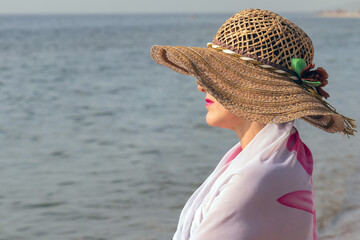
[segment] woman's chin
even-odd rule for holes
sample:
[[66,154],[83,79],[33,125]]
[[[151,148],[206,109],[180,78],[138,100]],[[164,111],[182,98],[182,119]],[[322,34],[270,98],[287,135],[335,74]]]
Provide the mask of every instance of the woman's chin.
[[206,116],[206,121],[209,126],[214,127],[221,127],[221,124],[219,123],[219,119],[214,118],[214,116],[211,116],[211,113],[208,113]]
[[214,124],[214,122],[212,118],[211,117],[210,115],[209,117],[209,112],[206,116],[206,121],[209,126],[215,127]]

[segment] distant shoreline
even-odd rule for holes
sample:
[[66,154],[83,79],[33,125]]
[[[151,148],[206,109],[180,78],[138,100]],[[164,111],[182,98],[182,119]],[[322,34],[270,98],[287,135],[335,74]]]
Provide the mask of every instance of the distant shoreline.
[[317,13],[317,16],[321,17],[336,18],[360,18],[360,10],[352,12],[351,11],[341,10],[336,10],[334,11],[321,11]]

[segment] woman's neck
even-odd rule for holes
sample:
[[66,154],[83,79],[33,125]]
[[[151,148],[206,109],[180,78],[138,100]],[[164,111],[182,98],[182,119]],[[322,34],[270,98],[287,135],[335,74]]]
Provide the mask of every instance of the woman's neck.
[[245,148],[252,140],[266,125],[267,124],[263,124],[254,122],[248,122],[245,124],[239,125],[237,128],[233,129],[236,133],[241,143],[242,149],[246,149]]

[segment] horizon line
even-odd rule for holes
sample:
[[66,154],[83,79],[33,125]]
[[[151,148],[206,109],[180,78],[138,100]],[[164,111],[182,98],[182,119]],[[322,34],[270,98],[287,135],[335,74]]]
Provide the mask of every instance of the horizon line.
[[[0,12],[0,15],[4,16],[5,15],[137,15],[135,14],[144,15],[163,15],[176,14],[180,15],[189,14],[195,14],[199,15],[206,14],[233,14],[236,12],[227,11],[215,12],[211,11],[207,12],[195,12],[189,11],[191,12]],[[285,13],[316,13],[325,10],[305,10],[301,11],[287,10],[282,10],[280,11],[274,11],[272,12]]]

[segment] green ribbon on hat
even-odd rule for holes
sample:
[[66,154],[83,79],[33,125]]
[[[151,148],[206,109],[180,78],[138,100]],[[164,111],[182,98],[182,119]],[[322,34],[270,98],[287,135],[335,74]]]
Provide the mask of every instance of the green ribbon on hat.
[[302,59],[296,58],[292,58],[291,60],[291,64],[293,68],[299,77],[300,77],[301,72],[306,68],[306,62]]
[[306,84],[315,87],[317,87],[322,84],[321,83],[320,81],[316,81],[316,82],[304,80],[301,77],[301,73],[306,67],[306,62],[302,59],[296,58],[292,58],[291,61],[291,65],[294,70],[302,81]]

